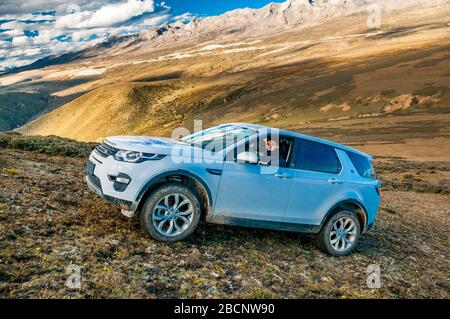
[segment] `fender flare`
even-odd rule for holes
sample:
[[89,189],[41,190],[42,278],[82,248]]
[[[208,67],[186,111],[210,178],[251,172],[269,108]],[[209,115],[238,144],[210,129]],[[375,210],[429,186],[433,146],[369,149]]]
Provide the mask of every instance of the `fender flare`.
[[155,176],[145,183],[143,187],[140,190],[135,201],[140,204],[141,201],[145,193],[152,187],[160,180],[173,175],[178,175],[185,176],[191,178],[200,184],[206,193],[208,201],[207,206],[211,208],[213,204],[211,192],[206,182],[201,178],[197,175],[189,171],[181,169],[174,170],[166,171]]
[[333,212],[337,207],[347,204],[350,204],[358,206],[364,214],[364,225],[361,225],[361,233],[363,233],[366,231],[368,216],[367,212],[363,204],[357,200],[353,199],[347,199],[338,202],[331,207],[325,215],[320,224],[320,229],[323,229],[322,228]]

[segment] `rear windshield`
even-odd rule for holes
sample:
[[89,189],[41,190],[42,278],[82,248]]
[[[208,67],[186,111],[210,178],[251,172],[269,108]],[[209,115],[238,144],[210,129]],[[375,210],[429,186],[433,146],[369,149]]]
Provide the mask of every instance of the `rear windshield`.
[[362,177],[371,178],[376,178],[376,175],[370,159],[368,157],[364,156],[351,152],[347,152],[347,154],[358,172]]

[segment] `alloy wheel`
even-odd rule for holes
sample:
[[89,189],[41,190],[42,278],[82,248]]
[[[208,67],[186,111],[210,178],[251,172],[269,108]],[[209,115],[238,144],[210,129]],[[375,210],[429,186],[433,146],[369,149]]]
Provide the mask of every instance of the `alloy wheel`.
[[329,237],[330,242],[333,248],[337,251],[341,252],[346,250],[351,247],[357,236],[357,231],[354,220],[348,217],[344,217],[335,221],[331,229]]
[[163,236],[172,237],[180,235],[188,229],[192,222],[194,217],[194,209],[193,204],[189,198],[181,194],[169,194],[162,198],[155,207],[152,214],[153,224],[158,232]]

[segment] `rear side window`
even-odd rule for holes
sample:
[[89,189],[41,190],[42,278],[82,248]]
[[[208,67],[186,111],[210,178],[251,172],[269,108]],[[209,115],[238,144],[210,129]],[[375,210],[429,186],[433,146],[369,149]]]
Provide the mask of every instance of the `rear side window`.
[[360,155],[353,152],[351,152],[347,151],[347,155],[348,155],[351,161],[358,172],[360,176],[368,178],[376,178],[376,175],[370,159],[365,156]]
[[301,140],[300,147],[300,152],[297,157],[296,162],[296,168],[304,170],[313,171],[336,174],[340,172],[341,168],[341,164],[333,147],[320,143],[310,141],[306,140]]

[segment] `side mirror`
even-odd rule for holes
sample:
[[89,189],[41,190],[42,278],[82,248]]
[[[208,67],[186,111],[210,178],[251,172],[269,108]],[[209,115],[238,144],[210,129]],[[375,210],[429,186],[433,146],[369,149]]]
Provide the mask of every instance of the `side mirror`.
[[254,152],[242,152],[237,155],[237,162],[239,163],[258,164],[258,155]]

